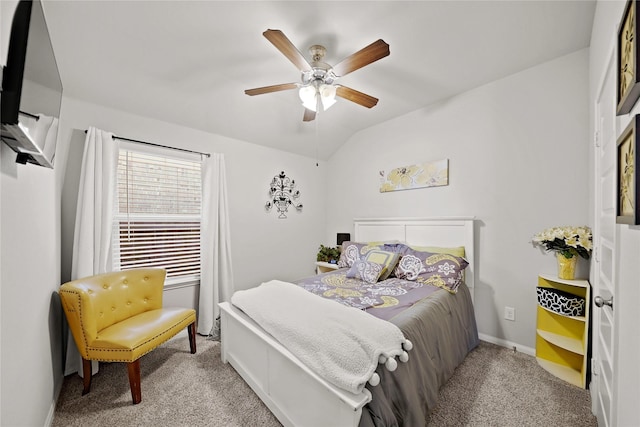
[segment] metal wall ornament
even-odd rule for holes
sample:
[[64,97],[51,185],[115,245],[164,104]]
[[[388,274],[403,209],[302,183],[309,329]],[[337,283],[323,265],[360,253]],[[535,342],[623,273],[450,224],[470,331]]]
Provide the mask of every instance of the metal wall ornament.
[[302,211],[303,205],[296,200],[300,197],[300,191],[295,188],[296,185],[294,180],[286,176],[285,172],[281,171],[279,175],[274,176],[271,182],[269,192],[271,199],[265,205],[266,210],[269,211],[275,206],[279,215],[278,218],[283,219],[287,218],[286,214],[290,205],[294,207],[298,211]]

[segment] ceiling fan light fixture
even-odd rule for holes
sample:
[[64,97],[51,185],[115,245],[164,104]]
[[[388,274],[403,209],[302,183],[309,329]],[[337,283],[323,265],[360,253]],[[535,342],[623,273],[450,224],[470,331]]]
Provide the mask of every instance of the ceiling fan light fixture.
[[305,108],[311,111],[316,112],[317,110],[316,102],[314,101],[306,101],[301,104],[305,107]]
[[322,109],[325,111],[333,105],[336,101],[336,86],[324,84],[317,85],[318,83],[302,86],[299,91],[299,96],[304,107],[309,110],[316,112],[318,111],[318,99],[319,97],[322,104]]
[[299,91],[299,96],[301,100],[304,107],[312,111],[316,112],[317,108],[317,104],[316,99],[317,91],[315,86],[311,85],[302,86]]
[[321,99],[323,107],[325,111],[331,107],[336,101],[335,97],[336,95],[336,86],[324,84],[319,87],[319,92]]

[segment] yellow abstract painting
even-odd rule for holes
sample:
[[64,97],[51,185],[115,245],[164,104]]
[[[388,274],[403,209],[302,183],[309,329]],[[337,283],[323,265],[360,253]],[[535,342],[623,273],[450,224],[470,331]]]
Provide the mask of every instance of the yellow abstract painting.
[[619,193],[620,205],[619,210],[621,216],[633,216],[635,213],[635,196],[634,176],[635,168],[634,161],[635,157],[634,152],[634,147],[632,138],[633,134],[629,134],[631,135],[619,146],[620,156],[619,160],[620,164],[619,171],[620,169],[619,185],[620,195]]
[[400,167],[393,169],[387,173],[380,171],[380,192],[387,192],[411,189],[448,185],[448,158],[442,160],[434,161],[420,164]]

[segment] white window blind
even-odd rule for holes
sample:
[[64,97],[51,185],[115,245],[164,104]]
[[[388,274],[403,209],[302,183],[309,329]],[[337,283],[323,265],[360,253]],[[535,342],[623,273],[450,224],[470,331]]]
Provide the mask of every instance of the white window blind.
[[181,283],[200,280],[201,170],[201,163],[197,161],[187,160],[125,149],[121,149],[119,155],[117,178],[117,211],[115,215],[114,240],[114,268],[123,270],[142,267],[152,267],[165,268],[167,272],[167,284]]

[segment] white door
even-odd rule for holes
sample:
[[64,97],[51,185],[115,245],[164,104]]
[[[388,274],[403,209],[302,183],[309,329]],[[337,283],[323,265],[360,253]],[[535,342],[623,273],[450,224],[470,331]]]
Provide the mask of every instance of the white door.
[[616,378],[614,337],[616,332],[614,311],[616,290],[615,245],[616,227],[615,223],[616,215],[615,193],[616,183],[616,138],[615,93],[616,77],[614,73],[615,57],[612,52],[605,74],[602,78],[595,106],[595,150],[594,154],[595,172],[595,196],[593,272],[591,278],[594,301],[592,316],[593,325],[592,334],[592,372],[591,383],[592,409],[598,420],[598,425],[602,427],[614,427],[616,418],[615,413]]

